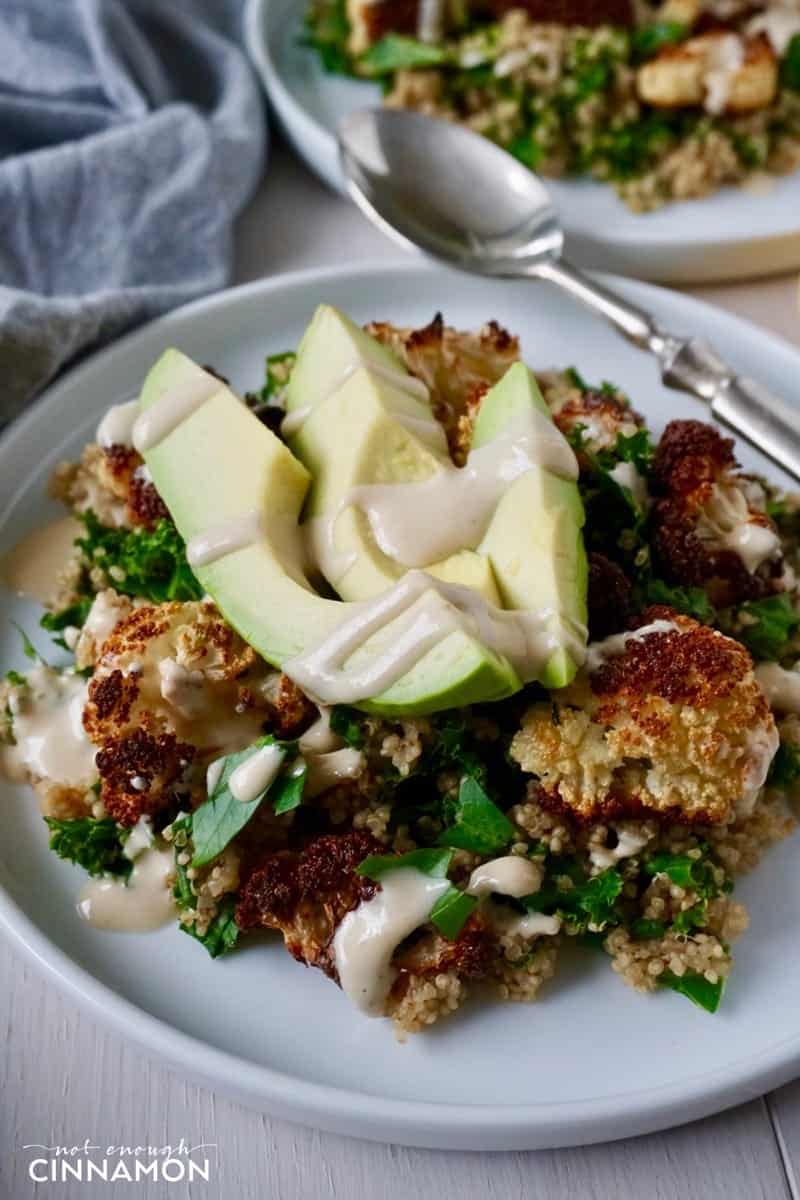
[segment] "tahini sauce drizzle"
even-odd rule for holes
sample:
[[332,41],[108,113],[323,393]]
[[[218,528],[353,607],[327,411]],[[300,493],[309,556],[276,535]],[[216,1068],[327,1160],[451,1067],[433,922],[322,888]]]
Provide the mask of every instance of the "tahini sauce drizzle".
[[81,891],[77,906],[80,916],[95,928],[124,932],[144,932],[154,930],[174,919],[176,910],[171,888],[174,869],[173,853],[171,849],[152,846],[136,857],[128,883],[116,878],[105,877],[90,880]]
[[794,669],[788,670],[775,663],[760,663],[755,669],[755,676],[766,696],[771,708],[782,714],[800,714],[800,671]]
[[450,886],[448,879],[432,878],[412,868],[399,868],[385,874],[381,881],[381,890],[346,915],[339,926],[333,940],[334,958],[342,990],[361,1011],[373,1016],[379,1016],[397,973],[390,962],[399,943],[427,920],[436,901]]
[[31,598],[44,605],[51,599],[54,591],[54,582],[71,557],[75,541],[83,532],[81,524],[72,517],[63,517],[29,534],[10,550],[3,560],[0,569],[4,585],[18,595]]
[[25,780],[30,775],[38,779],[50,779],[75,787],[90,787],[96,776],[94,762],[96,750],[85,735],[82,721],[88,686],[87,681],[77,674],[66,672],[60,673],[38,662],[27,674],[28,687],[11,693],[12,731],[16,743],[3,749],[3,763],[5,771],[12,779]]

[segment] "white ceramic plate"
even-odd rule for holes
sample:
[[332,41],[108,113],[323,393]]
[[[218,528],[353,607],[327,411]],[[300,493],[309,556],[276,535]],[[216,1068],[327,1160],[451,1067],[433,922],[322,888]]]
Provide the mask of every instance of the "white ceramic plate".
[[[568,252],[581,265],[669,283],[707,282],[787,271],[800,266],[800,175],[779,178],[765,195],[729,188],[703,200],[674,204],[649,215],[632,214],[609,187],[589,180],[548,181],[568,236]],[[334,135],[341,118],[357,108],[380,103],[380,89],[375,85],[324,73],[315,52],[300,43],[305,0],[249,0],[245,26],[247,46],[281,125],[299,154],[332,188],[341,186]]]
[[[246,941],[242,950],[216,963],[175,927],[149,935],[101,933],[81,923],[73,906],[83,875],[48,852],[44,827],[30,791],[0,784],[4,821],[0,849],[0,922],[54,980],[152,1054],[197,1079],[272,1113],[347,1134],[439,1148],[496,1149],[550,1147],[633,1135],[699,1117],[784,1082],[800,1064],[800,971],[796,919],[800,903],[799,844],[785,843],[741,887],[753,924],[737,947],[737,967],[720,1013],[712,1018],[671,993],[642,998],[618,982],[604,957],[588,951],[570,953],[537,1004],[475,1006],[401,1046],[389,1024],[360,1016],[327,978],[294,962],[277,942]],[[374,317],[421,324],[440,308],[455,325],[474,328],[491,316],[522,335],[524,355],[535,366],[576,364],[589,380],[613,379],[623,385],[657,429],[671,416],[702,416],[702,406],[659,387],[653,363],[560,295],[537,284],[485,282],[420,266],[294,275],[250,285],[189,306],[148,326],[75,370],[5,434],[0,444],[0,554],[47,517],[54,506],[44,498],[46,480],[56,461],[78,452],[109,403],[136,390],[155,357],[171,343],[224,372],[240,390],[259,384],[265,354],[294,346],[318,301],[331,301],[361,321]],[[615,281],[630,297],[652,308],[668,327],[712,337],[738,368],[786,395],[800,375],[800,354],[755,328],[700,304],[647,286]],[[32,606],[1,593],[0,666],[25,668],[11,616],[33,633],[38,615]],[[742,454],[747,465],[764,468],[755,455]]]

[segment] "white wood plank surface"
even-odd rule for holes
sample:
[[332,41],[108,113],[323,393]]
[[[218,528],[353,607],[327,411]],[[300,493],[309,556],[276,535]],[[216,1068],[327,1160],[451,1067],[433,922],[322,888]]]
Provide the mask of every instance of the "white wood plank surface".
[[[8,946],[0,945],[0,1200],[26,1200],[27,1196],[80,1200],[87,1194],[149,1197],[222,1197],[226,1200],[406,1200],[411,1197],[475,1200],[742,1200],[800,1200],[794,1179],[800,1176],[800,1083],[788,1086],[766,1101],[755,1101],[721,1116],[667,1133],[601,1147],[533,1154],[448,1154],[376,1145],[320,1134],[265,1117],[182,1081],[105,1031],[31,971]],[[277,150],[266,185],[240,222],[237,240],[236,281],[317,265],[400,258],[404,255],[371,229],[347,203],[330,195],[281,149]],[[75,1144],[88,1137],[97,1144],[163,1144],[181,1139],[218,1144],[218,1160],[208,1185],[97,1184],[33,1185],[26,1175],[30,1154],[21,1150],[24,1143]],[[800,343],[795,279],[693,290]]]

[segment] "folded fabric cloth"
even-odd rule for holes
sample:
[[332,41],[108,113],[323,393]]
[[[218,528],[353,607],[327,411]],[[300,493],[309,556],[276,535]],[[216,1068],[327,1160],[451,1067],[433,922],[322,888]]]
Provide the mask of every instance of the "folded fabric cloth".
[[265,140],[263,109],[258,88],[238,43],[241,0],[0,0],[0,303],[0,421],[7,421],[67,362],[82,351],[190,299],[224,286],[231,276],[232,220],[254,190],[262,169]]

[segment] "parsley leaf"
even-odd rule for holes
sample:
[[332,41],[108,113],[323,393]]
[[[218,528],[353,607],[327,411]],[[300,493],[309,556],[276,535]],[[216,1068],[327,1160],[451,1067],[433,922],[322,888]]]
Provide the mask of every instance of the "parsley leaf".
[[739,607],[739,614],[754,618],[754,623],[743,625],[738,632],[738,638],[751,652],[756,660],[777,660],[783,655],[786,645],[800,627],[800,612],[795,610],[788,595],[782,593],[757,601],[749,601]]
[[330,715],[330,726],[332,731],[346,742],[352,748],[359,749],[364,745],[363,720],[363,715],[349,706],[338,705],[332,708]]
[[454,824],[443,831],[437,840],[439,844],[458,848],[481,854],[492,854],[506,847],[514,836],[514,827],[505,815],[492,801],[476,779],[466,775],[461,781],[457,800],[454,806],[453,817]]
[[122,852],[128,833],[111,819],[78,818],[63,820],[46,817],[46,822],[50,830],[49,846],[59,857],[76,864],[93,876],[108,874],[128,877],[134,864]]
[[413,868],[433,878],[446,878],[452,857],[452,850],[446,849],[427,848],[412,851],[402,855],[371,855],[364,859],[356,869],[356,873],[378,882],[385,873],[398,869],[405,868]]
[[634,61],[638,62],[655,56],[662,48],[682,41],[688,34],[687,26],[681,22],[673,21],[657,21],[634,30],[631,39],[631,48]]
[[196,922],[188,923],[179,923],[179,929],[199,941],[206,949],[211,957],[215,958],[231,950],[237,943],[240,931],[235,919],[236,902],[234,897],[229,895],[224,897],[219,903],[216,915],[202,935],[198,932]]
[[101,524],[93,512],[88,511],[80,515],[86,529],[86,536],[76,541],[91,566],[98,566],[110,575],[113,588],[122,594],[143,597],[155,603],[201,599],[204,593],[187,562],[184,541],[171,521],[161,518],[151,531],[142,527],[131,529],[107,527]]
[[781,63],[780,70],[780,81],[782,86],[796,92],[800,92],[800,34],[795,34],[790,41]]
[[276,779],[270,790],[270,796],[275,814],[280,815],[299,807],[302,802],[303,794],[308,772],[307,765],[303,761]]
[[776,754],[771,763],[767,782],[769,786],[777,788],[788,788],[795,784],[800,777],[800,746],[781,740]]
[[710,1013],[715,1013],[719,1006],[726,982],[721,978],[715,983],[708,982],[704,976],[697,973],[688,971],[682,976],[677,976],[668,970],[659,975],[659,984],[666,987],[687,998],[699,1007]]
[[445,62],[447,56],[444,48],[403,35],[390,33],[373,45],[359,57],[359,64],[372,76],[391,74],[397,71],[414,68],[436,66]]
[[285,759],[286,748],[278,743],[269,735],[265,735],[245,750],[224,757],[222,771],[208,799],[194,811],[192,821],[192,834],[194,845],[193,868],[205,865],[215,859],[250,820],[270,790],[269,786],[251,801],[243,802],[234,797],[229,787],[231,776],[235,770],[265,746],[277,745]]
[[683,587],[670,585],[660,579],[649,577],[641,585],[640,606],[645,607],[649,605],[665,605],[673,608],[677,611],[692,617],[703,624],[712,625],[716,617],[716,611],[704,590],[699,587]]
[[479,903],[478,897],[470,895],[451,884],[449,889],[436,902],[430,914],[430,920],[445,938],[452,941],[457,938],[466,922]]

